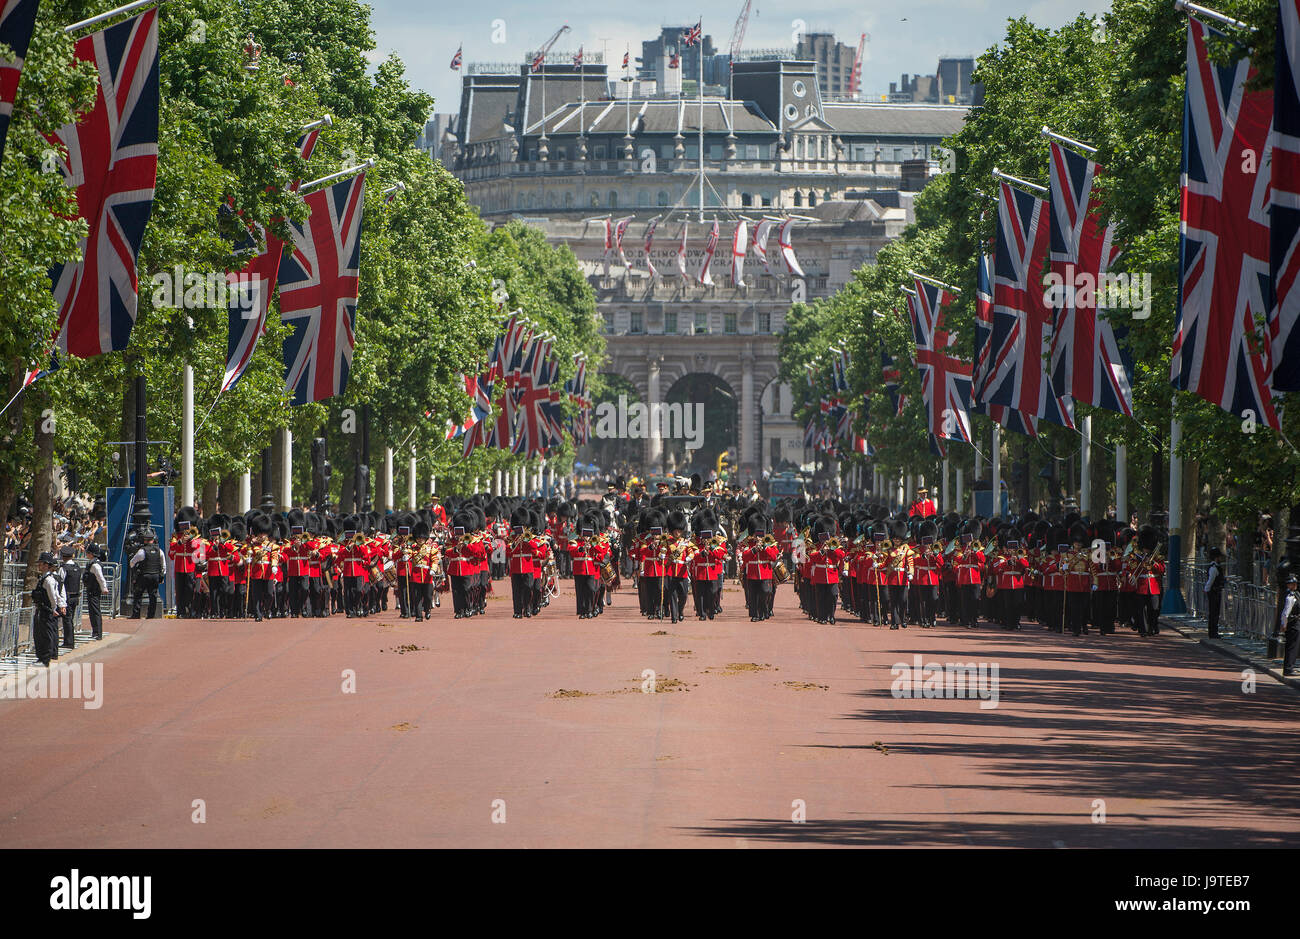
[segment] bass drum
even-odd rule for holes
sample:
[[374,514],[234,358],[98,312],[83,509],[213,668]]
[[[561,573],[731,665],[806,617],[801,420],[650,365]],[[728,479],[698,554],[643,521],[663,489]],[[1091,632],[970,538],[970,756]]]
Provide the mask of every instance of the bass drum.
[[392,587],[396,587],[398,583],[398,577],[395,563],[390,560],[385,563],[382,574],[385,583]]

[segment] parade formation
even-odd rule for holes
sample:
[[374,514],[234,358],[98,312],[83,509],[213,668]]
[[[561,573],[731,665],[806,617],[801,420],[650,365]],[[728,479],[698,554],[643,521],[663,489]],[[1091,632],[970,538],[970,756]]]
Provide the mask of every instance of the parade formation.
[[[1089,520],[1071,512],[1052,522],[1031,512],[1021,517],[985,519],[939,514],[924,490],[907,510],[894,515],[883,502],[795,497],[767,501],[717,485],[702,487],[698,476],[655,494],[612,480],[603,498],[446,497],[414,512],[337,514],[299,509],[201,517],[191,508],[178,512],[165,563],[174,576],[177,617],[203,619],[368,616],[394,609],[401,618],[430,621],[448,593],[453,619],[485,614],[488,596],[508,586],[514,619],[534,617],[568,588],[578,619],[599,617],[627,583],[634,585],[641,614],[651,620],[711,620],[724,614],[723,587],[730,582],[743,592],[744,613],[752,623],[771,618],[776,591],[788,585],[808,619],[823,624],[934,628],[940,623],[972,630],[984,623],[1015,631],[1028,621],[1060,634],[1109,636],[1126,626],[1142,637],[1156,636],[1166,563],[1162,533],[1149,524],[1135,529],[1109,519]],[[133,569],[131,616],[138,618],[146,595],[154,616],[163,565],[145,544]]]

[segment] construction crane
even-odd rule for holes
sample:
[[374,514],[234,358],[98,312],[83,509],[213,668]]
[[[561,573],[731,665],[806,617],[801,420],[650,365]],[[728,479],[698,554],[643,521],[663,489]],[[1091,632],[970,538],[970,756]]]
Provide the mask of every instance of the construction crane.
[[729,54],[733,62],[742,45],[747,27],[753,0],[746,0],[736,20],[729,46]]
[[530,67],[530,71],[535,72],[541,69],[547,55],[552,47],[565,32],[569,31],[570,27],[566,24],[564,25],[551,36],[536,54],[531,63]]
[[861,71],[861,67],[868,34],[864,32],[861,35],[848,83],[848,93],[851,99],[858,99]]

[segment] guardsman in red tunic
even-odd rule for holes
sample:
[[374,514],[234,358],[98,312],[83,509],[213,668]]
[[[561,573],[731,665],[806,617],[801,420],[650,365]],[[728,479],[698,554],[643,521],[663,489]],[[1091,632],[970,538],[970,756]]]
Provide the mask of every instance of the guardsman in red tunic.
[[1114,523],[1099,525],[1098,537],[1102,544],[1095,546],[1091,560],[1093,582],[1095,587],[1092,597],[1092,620],[1100,635],[1113,635],[1117,611],[1117,600],[1122,560],[1119,552],[1114,545]]
[[[727,541],[720,533],[715,536],[714,527],[703,527],[696,536],[696,551],[691,564],[691,577],[697,617],[701,619],[713,619],[721,610],[722,580],[728,549]],[[712,516],[701,519],[697,517],[691,521],[707,526],[716,526],[716,518]]]
[[421,519],[413,528],[410,542],[401,546],[401,553],[408,566],[409,573],[408,594],[408,608],[416,622],[429,619],[434,596],[432,578],[432,570],[437,561],[437,549],[435,544],[429,540],[430,526]]
[[662,545],[663,535],[662,525],[651,526],[648,536],[642,543],[636,556],[640,564],[640,582],[643,590],[646,614],[651,619],[662,619],[664,614],[664,549]]
[[1139,634],[1146,637],[1159,633],[1158,619],[1162,595],[1162,583],[1166,565],[1159,555],[1159,533],[1153,526],[1145,525],[1138,532],[1137,547],[1129,556],[1130,579],[1134,585],[1135,603],[1138,613]]
[[846,553],[837,539],[832,538],[829,527],[819,522],[816,531],[816,545],[809,555],[814,596],[815,621],[834,625],[838,596],[838,587],[840,579],[840,567]]
[[996,582],[1001,625],[1007,630],[1018,630],[1020,626],[1021,611],[1023,607],[1025,580],[1030,568],[1030,564],[1018,540],[1008,540],[1004,548],[994,557],[993,570]]
[[193,537],[197,535],[197,530],[190,527],[182,531],[174,532],[168,546],[168,554],[174,576],[176,592],[177,617],[188,618],[191,614],[195,583],[195,569]]
[[295,525],[291,527],[291,541],[282,549],[282,564],[287,581],[289,609],[292,615],[296,617],[303,616],[310,597],[309,558],[310,550],[307,544],[304,526]]
[[934,501],[928,497],[928,487],[921,487],[917,489],[916,498],[909,508],[909,515],[925,518],[933,517],[937,511]]
[[209,529],[208,569],[209,589],[212,606],[210,615],[218,618],[231,616],[230,603],[231,591],[230,580],[230,560],[235,548],[227,533],[217,526]]
[[254,620],[260,622],[264,614],[268,616],[273,615],[273,591],[272,556],[273,546],[265,534],[255,536],[250,552],[249,583],[249,604],[254,613]]
[[366,582],[366,568],[369,558],[364,542],[364,536],[353,529],[344,532],[344,540],[338,552],[339,572],[343,580],[344,604],[347,617],[365,616],[364,593]]
[[233,540],[232,534],[231,550],[228,556],[229,579],[231,590],[229,606],[230,616],[243,618],[247,616],[248,605],[249,557],[250,548],[248,543]]
[[514,618],[532,617],[532,597],[535,563],[533,541],[526,529],[526,513],[512,518],[511,536],[506,548],[508,568],[511,582]]
[[773,535],[766,533],[766,519],[759,517],[752,520],[750,529],[751,535],[741,557],[746,596],[751,622],[761,621],[770,618],[775,588],[773,566],[780,556],[778,543]]
[[672,623],[683,620],[690,564],[696,550],[695,545],[685,536],[686,520],[683,512],[676,510],[669,514],[668,523],[671,531],[664,548],[664,599]]
[[953,564],[959,597],[961,625],[967,628],[976,628],[978,601],[982,580],[981,572],[985,565],[985,555],[981,548],[974,543],[973,532],[965,532],[960,537],[960,544],[953,556]]
[[590,523],[586,523],[577,537],[566,540],[565,552],[570,559],[575,590],[576,611],[579,619],[592,618],[600,613],[596,599],[599,586],[599,567],[609,558],[609,547],[602,541],[596,539],[594,527]]
[[944,557],[936,544],[937,528],[934,523],[926,521],[919,528],[920,540],[920,549],[913,560],[914,579],[912,587],[918,591],[920,625],[924,628],[934,628],[936,624],[939,591],[944,563]]

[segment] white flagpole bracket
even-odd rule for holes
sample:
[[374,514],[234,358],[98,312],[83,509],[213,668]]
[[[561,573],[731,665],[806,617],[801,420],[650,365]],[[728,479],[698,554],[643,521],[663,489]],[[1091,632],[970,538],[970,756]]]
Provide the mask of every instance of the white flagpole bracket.
[[373,158],[357,166],[351,167],[306,183],[299,187],[299,195],[306,191],[331,182],[366,171],[376,165]]
[[135,0],[137,1],[114,9],[98,15],[72,24],[63,28],[65,33],[72,33],[87,27],[95,25],[120,15],[136,11],[151,6],[159,6],[167,0]]
[[995,167],[992,171],[993,178],[1026,188],[1041,193],[1046,193],[1049,191],[1047,187],[1007,174]]
[[301,133],[307,133],[317,128],[324,127],[333,127],[333,118],[329,113],[325,113],[321,118],[305,125],[301,129]]
[[1097,152],[1097,148],[1065,136],[1054,132],[1045,125],[1041,128],[1040,133],[1043,137],[1057,141],[1067,146],[1080,151],[1086,155],[1091,156]]
[[956,287],[929,276],[908,269],[907,272],[912,277],[953,292],[959,294],[962,292],[961,288]]
[[1175,0],[1174,7],[1175,11],[1198,15],[1235,28],[1246,30],[1252,33],[1257,31],[1253,26],[1225,15],[1186,0]]

